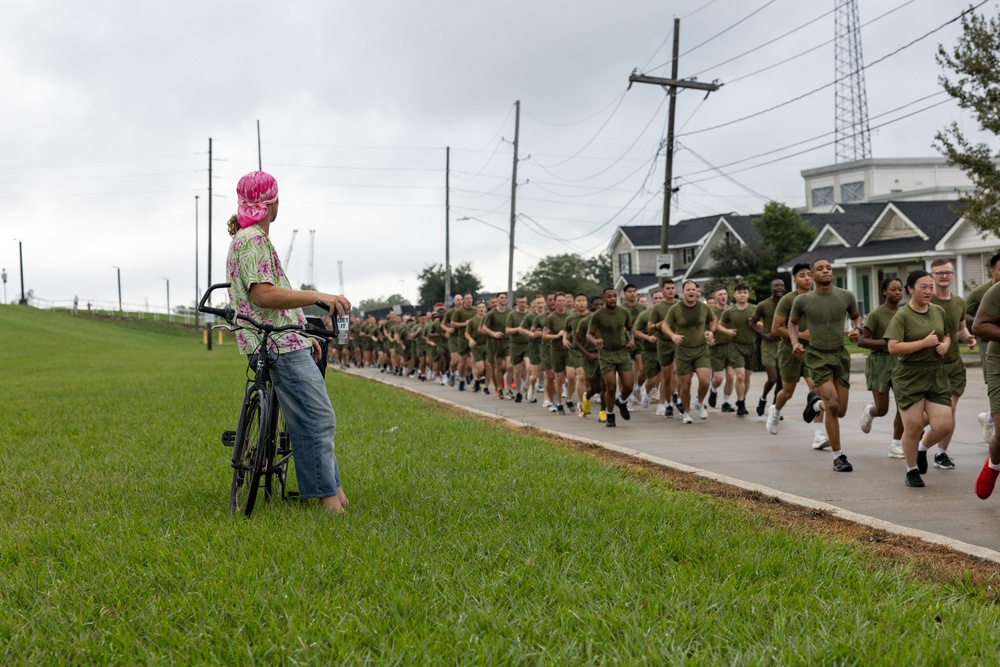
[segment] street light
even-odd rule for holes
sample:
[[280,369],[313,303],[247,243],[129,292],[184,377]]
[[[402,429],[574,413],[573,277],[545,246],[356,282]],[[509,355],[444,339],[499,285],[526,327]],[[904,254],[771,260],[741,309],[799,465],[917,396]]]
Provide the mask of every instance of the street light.
[[119,306],[119,311],[122,316],[124,316],[122,305],[121,288],[120,267],[116,266],[110,267],[116,269],[117,273],[118,296]]
[[20,277],[21,279],[21,297],[19,301],[19,305],[27,305],[28,301],[25,294],[24,283],[23,258],[22,245],[21,240],[16,238],[12,240],[18,241],[19,249]]
[[160,278],[166,281],[166,288],[167,308],[168,322],[170,319],[170,313],[171,315],[170,306],[170,299],[169,278]]

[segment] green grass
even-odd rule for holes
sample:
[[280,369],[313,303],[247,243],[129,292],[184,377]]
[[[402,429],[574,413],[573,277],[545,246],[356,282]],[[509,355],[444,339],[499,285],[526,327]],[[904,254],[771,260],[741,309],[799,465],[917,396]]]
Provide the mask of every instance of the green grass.
[[250,521],[228,515],[229,453],[220,443],[221,430],[234,427],[245,365],[232,344],[205,351],[196,332],[160,324],[81,318],[3,305],[0,328],[7,351],[0,401],[0,663],[5,664],[525,664],[971,664],[995,661],[994,629],[1000,620],[993,592],[968,584],[935,583],[913,575],[911,563],[891,565],[851,545],[784,529],[730,502],[671,490],[663,483],[505,428],[457,416],[435,405],[382,386],[332,372],[327,380],[338,416],[338,457],[352,509],[346,518],[330,518],[313,506],[285,503],[260,504]]

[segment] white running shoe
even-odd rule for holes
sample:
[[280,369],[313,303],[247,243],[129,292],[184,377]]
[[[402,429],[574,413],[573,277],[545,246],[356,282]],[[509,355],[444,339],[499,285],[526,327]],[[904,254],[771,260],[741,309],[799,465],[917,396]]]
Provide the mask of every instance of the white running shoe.
[[890,444],[888,451],[888,458],[903,459],[904,455],[901,444]]
[[700,420],[706,420],[708,415],[707,408],[702,402],[696,405],[698,412]]
[[684,413],[683,416],[683,420],[682,420],[684,424],[691,424],[693,423],[693,419],[690,414],[691,413]]
[[543,408],[548,408],[551,404],[549,400],[548,399],[544,399],[543,402]]
[[780,416],[774,405],[771,405],[768,410],[766,423],[766,427],[769,433],[773,435],[777,435]]
[[860,419],[860,427],[863,433],[870,433],[871,428],[874,417],[872,413],[875,407],[873,402],[866,403]]
[[812,448],[816,450],[820,450],[825,449],[830,447],[830,443],[824,431],[822,431],[815,433],[814,440],[812,444]]
[[644,409],[648,409],[650,404],[650,392],[644,392],[641,400],[641,404]]
[[658,404],[656,410],[656,415],[659,416],[665,416],[666,414],[666,404]]
[[995,434],[995,425],[990,414],[984,412],[978,414],[978,419],[982,429],[983,438],[986,444],[989,445]]

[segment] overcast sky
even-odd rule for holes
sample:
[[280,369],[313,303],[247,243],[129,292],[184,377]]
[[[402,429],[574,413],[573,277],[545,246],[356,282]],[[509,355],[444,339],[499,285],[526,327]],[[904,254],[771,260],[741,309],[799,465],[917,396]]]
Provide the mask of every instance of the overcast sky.
[[[679,76],[725,84],[717,93],[683,92],[678,96],[675,220],[727,212],[756,213],[772,198],[796,207],[806,203],[800,170],[834,163],[834,0],[512,1],[347,2],[328,0],[175,2],[0,0],[0,195],[6,208],[0,236],[0,264],[8,272],[7,301],[20,296],[17,238],[23,242],[25,286],[46,304],[117,302],[116,266],[125,304],[163,309],[169,280],[172,305],[195,300],[196,195],[202,290],[208,269],[208,143],[213,138],[212,281],[221,282],[228,243],[225,222],[235,210],[235,183],[258,164],[256,122],[261,124],[263,167],[279,181],[282,207],[270,234],[283,261],[298,228],[287,271],[294,285],[313,280],[321,290],[339,292],[338,262],[342,262],[344,293],[353,301],[399,292],[414,301],[420,269],[445,258],[445,147],[450,147],[451,263],[471,262],[489,290],[506,289],[515,100],[521,100],[517,202],[515,277],[549,254],[602,252],[618,224],[660,224],[664,161],[657,151],[666,132],[667,96],[659,86],[627,84],[631,70],[668,77],[673,19],[681,18]],[[969,5],[953,0],[859,0],[873,157],[932,157],[933,133],[954,120],[975,135],[974,122],[940,90],[937,44],[954,45],[961,30],[958,22],[939,28]],[[777,110],[738,120],[822,88]],[[996,14],[995,2],[979,11]]]

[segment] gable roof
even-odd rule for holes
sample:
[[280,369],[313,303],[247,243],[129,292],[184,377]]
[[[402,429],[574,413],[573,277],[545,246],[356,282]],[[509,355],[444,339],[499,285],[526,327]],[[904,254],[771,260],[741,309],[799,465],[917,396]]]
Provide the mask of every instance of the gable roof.
[[[711,231],[720,216],[716,215],[707,217],[684,220],[670,226],[669,231],[669,244],[671,248],[697,244],[707,234]],[[661,225],[637,225],[635,226],[622,226],[618,228],[628,239],[635,248],[660,248]]]

